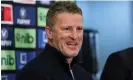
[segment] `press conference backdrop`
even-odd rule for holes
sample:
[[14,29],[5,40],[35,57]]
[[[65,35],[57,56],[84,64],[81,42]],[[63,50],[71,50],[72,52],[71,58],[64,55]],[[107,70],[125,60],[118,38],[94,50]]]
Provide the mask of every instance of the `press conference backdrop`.
[[[26,64],[34,58],[45,48],[45,44],[46,44],[48,40],[47,39],[46,33],[44,28],[46,24],[46,14],[51,4],[52,4],[56,1],[46,1],[24,0],[14,0],[12,1],[1,1],[2,5],[1,3],[1,65],[2,75],[1,79],[4,80],[15,80],[15,76],[16,72],[23,68],[25,64]],[[97,70],[96,47],[96,38],[95,34],[98,32],[94,30],[84,30],[84,39],[81,51],[80,52],[80,57],[82,58],[83,64],[80,65],[83,66],[84,69],[92,74],[96,74]]]
[[1,3],[1,65],[2,75],[1,79],[4,80],[15,80],[15,74],[18,70],[22,69],[24,65],[37,56],[44,48],[47,41],[47,38],[46,33],[44,28],[46,24],[45,22],[46,14],[50,6],[50,5],[54,3],[54,1],[48,1],[42,0],[44,1],[26,0],[20,0],[6,1],[2,0]]

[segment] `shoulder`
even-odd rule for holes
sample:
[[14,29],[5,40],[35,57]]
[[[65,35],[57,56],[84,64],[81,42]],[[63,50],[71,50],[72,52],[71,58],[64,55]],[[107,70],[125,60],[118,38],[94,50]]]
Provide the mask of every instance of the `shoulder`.
[[133,47],[132,47],[130,48],[129,48],[119,51],[116,52],[111,54],[108,58],[108,61],[113,60],[120,60],[125,62],[128,61],[133,61]]
[[128,55],[132,52],[129,52],[129,49],[125,49],[114,53],[109,56],[104,67],[101,77],[101,80],[126,80],[127,77],[129,73],[128,69],[130,69],[128,65],[128,62],[130,64],[133,62],[130,62]]
[[121,65],[126,66],[130,64],[133,65],[130,63],[133,63],[132,60],[133,62],[133,48],[129,48],[119,51],[115,52],[110,55],[109,56],[107,59],[105,66],[108,66],[109,64],[110,67],[115,65],[116,66],[121,66],[119,65],[123,66]]
[[123,49],[125,50],[118,51],[111,54],[109,56],[106,61],[105,67],[106,66],[110,66],[111,67],[115,65],[116,66],[124,65],[122,66],[124,66],[127,61],[129,57],[129,53],[130,55],[129,51],[128,53],[129,49]]
[[50,54],[43,52],[42,53],[26,64],[19,72],[19,74],[23,74],[22,75],[26,73],[30,73],[31,75],[35,73],[38,74],[36,73],[41,74],[45,74],[43,75],[47,74],[46,75],[51,71],[53,63],[52,56],[50,56]]
[[118,52],[118,53],[121,57],[126,58],[126,57],[131,58],[129,57],[133,58],[133,47],[129,48],[128,48]]
[[117,52],[110,54],[108,58],[107,59],[106,63],[112,63],[116,62],[117,64],[117,61],[122,61],[122,57],[118,54],[120,54],[120,52]]

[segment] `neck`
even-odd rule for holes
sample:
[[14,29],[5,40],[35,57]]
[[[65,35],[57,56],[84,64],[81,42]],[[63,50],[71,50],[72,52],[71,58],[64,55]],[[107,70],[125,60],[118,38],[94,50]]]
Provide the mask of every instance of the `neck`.
[[48,40],[48,44],[52,46],[53,47],[54,47],[51,42],[52,41]]
[[[66,58],[67,62],[69,65],[69,69],[71,69],[71,65],[73,58],[72,57],[70,58]],[[54,47],[51,42],[51,41],[48,40],[48,44],[52,46],[53,47]]]
[[73,59],[74,58],[68,58],[66,59],[68,64],[69,64],[69,69],[71,69],[71,63]]

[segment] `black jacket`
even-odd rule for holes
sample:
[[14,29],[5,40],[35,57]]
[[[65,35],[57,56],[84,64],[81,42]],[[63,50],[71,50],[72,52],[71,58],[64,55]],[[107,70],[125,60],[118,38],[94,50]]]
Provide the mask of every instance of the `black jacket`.
[[101,76],[101,80],[133,80],[133,47],[131,48],[130,48],[117,52],[110,55],[109,58],[108,58],[103,71]]
[[[46,46],[44,50],[44,52],[43,52],[27,64],[25,66],[21,71],[16,74],[16,80],[73,80],[73,78],[71,72],[70,72],[68,64],[67,65],[65,57],[62,54],[62,53],[58,51],[58,50],[47,44],[46,45]],[[78,67],[77,60],[74,58],[71,65],[72,66],[72,70],[75,80],[92,80],[92,78],[84,69],[79,66]]]

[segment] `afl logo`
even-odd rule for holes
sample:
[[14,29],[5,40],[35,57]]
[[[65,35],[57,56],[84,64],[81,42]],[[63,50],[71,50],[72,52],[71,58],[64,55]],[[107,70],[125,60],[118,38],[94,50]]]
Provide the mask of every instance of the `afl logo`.
[[2,40],[3,40],[7,39],[8,35],[8,30],[6,28],[2,28],[1,31],[1,36]]
[[26,12],[25,8],[21,8],[20,11],[20,17],[22,18],[26,18]]

